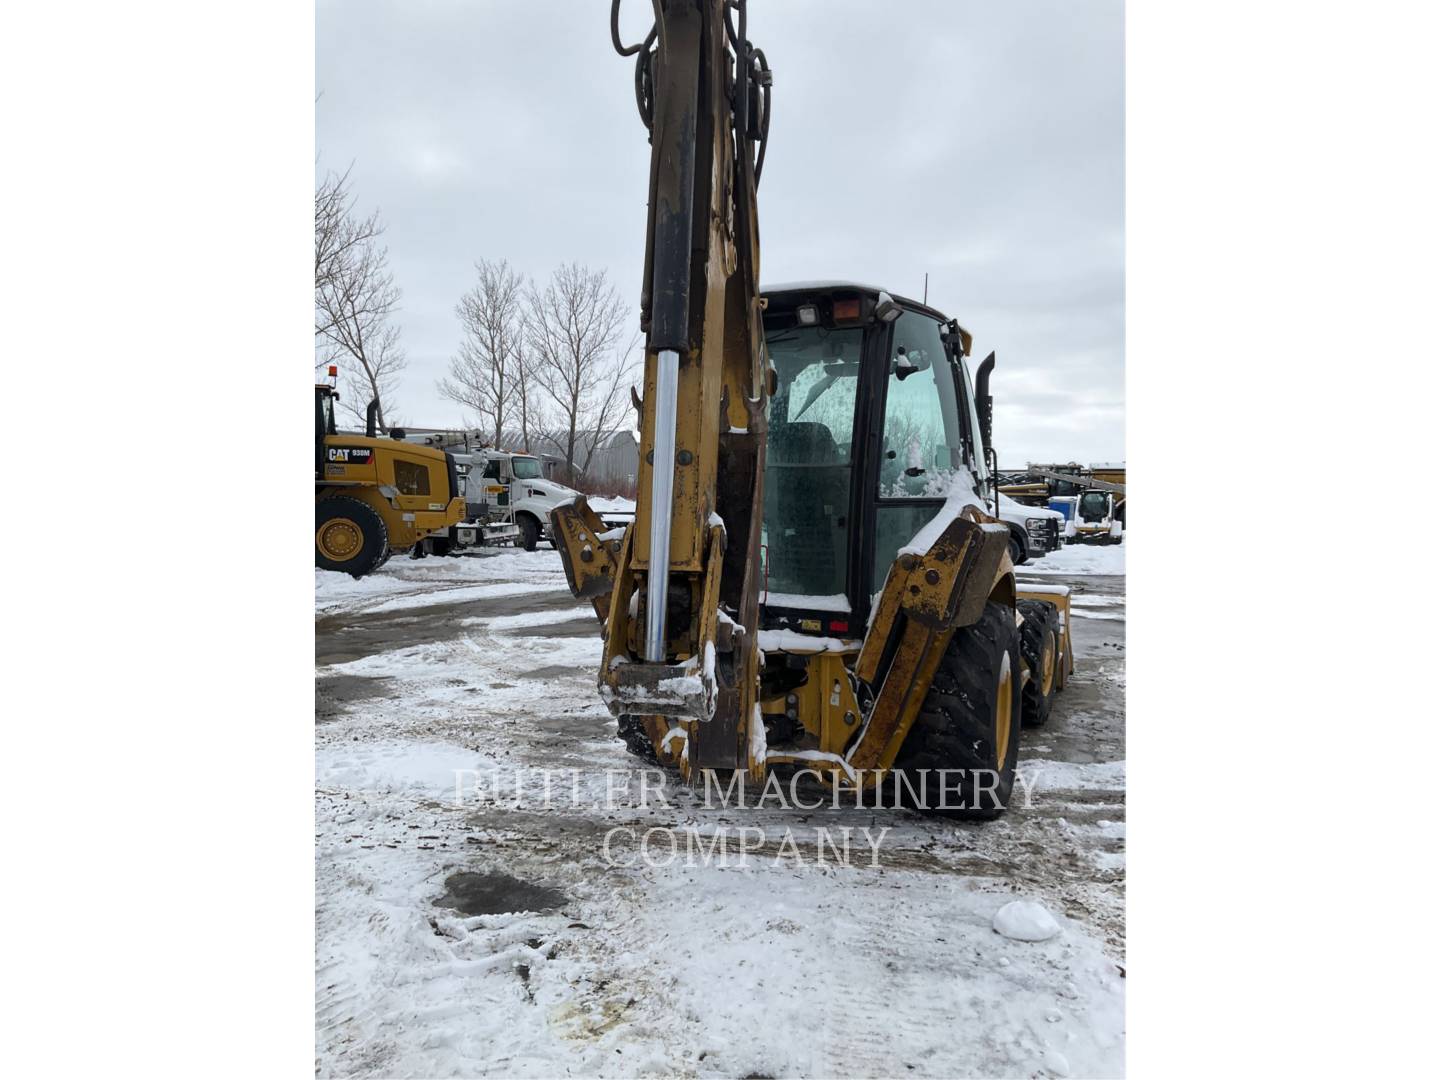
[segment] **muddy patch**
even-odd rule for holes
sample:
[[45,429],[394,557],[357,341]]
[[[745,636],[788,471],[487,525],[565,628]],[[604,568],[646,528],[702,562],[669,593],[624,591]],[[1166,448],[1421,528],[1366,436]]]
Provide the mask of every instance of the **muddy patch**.
[[453,909],[467,916],[527,911],[538,912],[558,909],[568,898],[556,888],[526,882],[503,873],[467,872],[454,873],[445,880],[446,893],[433,902],[434,906]]
[[[540,610],[558,610],[575,606],[576,602],[567,588],[554,589],[537,586],[536,592],[446,603],[440,591],[434,604],[383,612],[344,611],[317,618],[315,623],[316,667],[347,663],[391,650],[455,639],[459,636],[461,623],[468,618],[490,618]],[[589,625],[593,633],[596,625],[592,620]]]
[[521,673],[518,677],[525,680],[544,680],[581,675],[588,675],[593,679],[593,669],[590,665],[580,666],[548,665]]
[[525,636],[552,638],[579,638],[600,636],[600,625],[592,614],[588,612],[583,616],[572,620],[525,627],[523,632]]
[[315,716],[317,724],[334,720],[345,714],[354,703],[390,696],[392,678],[387,676],[369,677],[350,675],[336,675],[315,679]]

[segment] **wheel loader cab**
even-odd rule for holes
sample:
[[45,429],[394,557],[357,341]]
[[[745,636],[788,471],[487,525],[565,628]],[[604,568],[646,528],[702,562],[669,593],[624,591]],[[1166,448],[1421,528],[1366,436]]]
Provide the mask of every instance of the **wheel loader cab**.
[[334,407],[337,395],[331,386],[323,384],[315,384],[316,396],[315,471],[317,480],[323,477],[326,459],[325,450],[325,440],[327,435],[335,435],[337,432]]
[[938,513],[956,487],[976,495],[985,477],[972,389],[955,326],[929,307],[860,286],[833,286],[770,289],[765,317],[766,344],[777,387],[769,403],[762,536],[764,625],[849,637],[861,636],[873,596],[881,590],[898,551]]

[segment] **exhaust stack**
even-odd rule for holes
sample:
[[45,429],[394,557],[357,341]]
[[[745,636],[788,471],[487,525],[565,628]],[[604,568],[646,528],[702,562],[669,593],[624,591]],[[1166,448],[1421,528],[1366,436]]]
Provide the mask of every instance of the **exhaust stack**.
[[992,447],[993,398],[989,391],[989,379],[996,362],[995,352],[991,351],[978,367],[975,377],[975,393],[976,405],[984,449],[988,452]]

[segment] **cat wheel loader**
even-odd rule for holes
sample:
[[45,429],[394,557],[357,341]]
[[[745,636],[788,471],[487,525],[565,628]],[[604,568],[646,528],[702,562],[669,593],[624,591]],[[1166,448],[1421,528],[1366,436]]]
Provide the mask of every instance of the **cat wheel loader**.
[[1009,802],[1023,722],[1042,723],[1073,667],[1067,589],[1023,590],[1016,583],[1007,527],[997,519],[989,431],[988,358],[975,382],[968,368],[971,334],[934,308],[870,285],[844,281],[805,282],[760,290],[756,196],[769,128],[771,76],[764,54],[746,39],[746,0],[658,0],[655,25],[643,41],[626,47],[618,36],[618,1],[611,11],[612,40],[622,55],[636,55],[636,98],[652,144],[641,319],[646,345],[636,517],[625,530],[608,530],[582,496],[551,511],[552,527],[572,592],[591,601],[605,628],[599,686],[629,750],[694,782],[708,769],[763,782],[771,770],[808,772],[807,780],[862,794],[894,780],[896,797],[917,808],[970,817],[993,817]]
[[401,438],[376,438],[377,403],[369,405],[366,436],[338,433],[335,415],[336,392],[332,385],[320,383],[316,385],[315,478],[316,490],[315,566],[325,570],[348,572],[358,579],[383,564],[392,552],[410,550],[419,540],[434,533],[443,533],[465,517],[465,504],[454,457],[447,452],[406,442]]

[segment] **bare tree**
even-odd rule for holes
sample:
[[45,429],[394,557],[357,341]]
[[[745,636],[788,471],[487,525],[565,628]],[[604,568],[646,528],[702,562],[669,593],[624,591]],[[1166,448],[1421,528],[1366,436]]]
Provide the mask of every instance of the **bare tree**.
[[378,243],[382,231],[377,212],[364,219],[355,218],[353,200],[348,191],[348,174],[331,174],[316,190],[316,266],[315,319],[317,366],[343,359],[359,368],[358,372],[347,371],[346,385],[359,391],[342,395],[342,404],[356,419],[364,419],[367,403],[373,398],[380,402],[378,422],[385,427],[385,402],[391,399],[406,359],[398,340],[399,332],[390,319],[398,311],[401,294],[389,271],[387,250]]
[[559,431],[551,440],[563,454],[570,484],[578,482],[588,470],[601,434],[611,428],[623,416],[627,403],[623,389],[630,371],[629,348],[617,349],[628,310],[603,270],[593,271],[574,263],[557,268],[543,291],[532,283],[528,291],[527,339],[535,384],[558,411]]
[[482,426],[492,429],[497,446],[513,409],[521,413],[522,427],[526,425],[525,380],[521,371],[523,356],[525,279],[504,260],[492,262],[483,259],[476,263],[478,281],[461,299],[455,308],[463,331],[458,353],[451,359],[449,376],[437,383],[440,393],[472,411]]
[[329,172],[317,187],[315,197],[315,246],[316,336],[321,336],[328,327],[328,319],[319,302],[321,290],[332,287],[345,273],[351,258],[358,248],[378,238],[383,231],[377,210],[364,219],[355,214],[355,200],[350,190],[350,168],[343,173]]
[[516,357],[517,390],[516,403],[520,418],[520,428],[523,450],[527,453],[531,452],[531,437],[532,423],[538,418],[540,411],[535,398],[537,387],[533,372],[533,356],[528,347],[528,321],[522,321],[522,334]]

